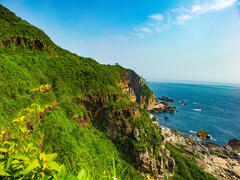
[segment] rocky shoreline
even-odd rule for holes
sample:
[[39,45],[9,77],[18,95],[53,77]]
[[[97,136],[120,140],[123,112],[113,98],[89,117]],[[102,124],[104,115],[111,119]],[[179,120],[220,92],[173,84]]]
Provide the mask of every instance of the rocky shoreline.
[[194,140],[192,138],[184,136],[184,135],[174,130],[167,128],[161,127],[164,140],[165,143],[169,143],[175,146],[179,147],[180,146],[185,148],[183,150],[200,158],[196,158],[196,163],[202,168],[206,171],[215,176],[219,179],[231,179],[235,180],[240,179],[240,140],[234,139],[229,140],[228,144],[224,146],[217,145],[216,143],[210,142],[205,143]]
[[[205,130],[200,130],[193,134],[193,133],[188,137],[180,133],[176,130],[171,129],[159,126],[161,127],[164,144],[169,143],[174,146],[179,148],[179,147],[183,148],[182,150],[198,158],[195,158],[195,162],[203,169],[207,172],[213,175],[219,179],[231,179],[235,180],[240,179],[240,140],[236,139],[230,139],[226,145],[222,146],[212,142],[205,141],[211,138]],[[158,124],[158,119],[153,114],[160,113],[173,113],[177,112],[175,107],[167,105],[172,102],[173,104],[174,100],[164,96],[155,98],[155,105],[148,110],[151,114],[152,119],[154,124]],[[176,164],[175,163],[173,158],[173,163],[171,163],[171,169],[173,169],[172,165]],[[181,101],[182,104],[186,105],[185,101]]]
[[153,114],[164,112],[169,113],[175,113],[177,112],[176,107],[172,106],[170,106],[167,104],[168,102],[173,103],[174,101],[174,100],[164,96],[163,97],[159,97],[155,98],[155,105],[148,109],[149,112]]

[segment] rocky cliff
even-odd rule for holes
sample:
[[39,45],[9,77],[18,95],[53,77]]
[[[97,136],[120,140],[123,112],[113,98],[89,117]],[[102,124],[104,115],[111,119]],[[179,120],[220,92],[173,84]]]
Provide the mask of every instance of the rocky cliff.
[[[77,98],[77,104],[85,109],[88,114],[85,120],[87,122],[91,119],[93,125],[97,128],[106,133],[110,139],[114,142],[121,152],[125,154],[126,160],[132,164],[145,176],[149,175],[156,179],[161,179],[165,176],[167,172],[163,168],[165,161],[163,158],[161,131],[160,127],[152,123],[152,121],[149,116],[143,109],[139,109],[139,106],[134,102],[130,102],[126,103],[123,97],[119,94],[115,94],[107,95],[103,96],[99,94],[90,95],[79,98]],[[131,101],[135,101],[137,100],[132,98]],[[140,79],[137,75],[134,77]],[[85,123],[81,120],[82,124]]]
[[142,108],[146,109],[146,110],[150,109],[155,105],[155,101],[153,92],[150,90],[141,77],[140,77],[133,71],[129,71],[121,73],[121,79],[119,85],[119,86],[123,91],[124,93],[128,95],[131,100],[140,104]]
[[162,129],[162,134],[165,140],[164,141],[171,144],[180,150],[184,155],[195,159],[195,161],[201,168],[217,177],[219,179],[227,179],[238,180],[240,177],[240,155],[239,151],[240,144],[240,140],[234,139],[230,140],[227,145],[223,146],[218,145],[212,142],[203,143],[201,142],[197,142],[190,138],[183,135],[175,130],[171,130],[167,128]]

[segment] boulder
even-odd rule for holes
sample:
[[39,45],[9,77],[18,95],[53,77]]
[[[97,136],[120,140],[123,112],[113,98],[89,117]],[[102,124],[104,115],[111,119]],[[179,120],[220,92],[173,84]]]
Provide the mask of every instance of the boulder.
[[166,149],[165,154],[167,157],[168,158],[170,158],[170,151]]
[[200,131],[196,131],[198,132],[196,133],[198,137],[202,140],[206,140],[210,139],[210,137],[207,132],[206,130],[198,130]]
[[157,122],[159,120],[155,117],[154,117],[151,119],[155,122]]
[[168,171],[170,174],[171,176],[173,174],[175,165],[175,161],[174,158],[170,157],[169,158],[168,160],[165,164],[165,165],[168,170]]
[[174,100],[169,98],[165,96],[161,96],[163,97],[159,97],[156,99],[166,102],[174,102]]
[[230,139],[227,145],[228,145],[235,151],[236,151],[240,152],[240,140],[236,139]]

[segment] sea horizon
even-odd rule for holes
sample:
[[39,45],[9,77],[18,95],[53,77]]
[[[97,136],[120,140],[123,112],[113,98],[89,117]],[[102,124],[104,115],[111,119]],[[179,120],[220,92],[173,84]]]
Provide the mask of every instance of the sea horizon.
[[[154,116],[158,118],[158,122],[161,126],[172,129],[175,129],[187,136],[193,132],[197,132],[199,130],[206,130],[211,137],[210,141],[214,142],[220,145],[226,145],[230,139],[239,139],[240,125],[240,114],[239,110],[240,104],[240,87],[236,86],[231,86],[211,84],[202,84],[163,82],[148,82],[148,84],[153,91],[156,97],[166,96],[174,100],[174,103],[169,103],[170,106],[177,106],[177,112],[173,114],[167,113],[158,113]],[[187,103],[184,106],[181,102],[182,100]],[[163,116],[168,116],[168,119],[164,119]]]
[[208,81],[188,80],[180,80],[162,79],[156,80],[158,79],[146,79],[147,83],[171,83],[188,84],[206,85],[225,86],[240,87],[240,83],[232,82],[218,82]]

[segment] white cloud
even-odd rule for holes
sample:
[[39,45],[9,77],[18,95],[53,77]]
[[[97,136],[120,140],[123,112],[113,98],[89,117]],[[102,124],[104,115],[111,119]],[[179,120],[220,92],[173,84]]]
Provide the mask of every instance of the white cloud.
[[[226,8],[230,7],[236,4],[238,0],[208,0],[208,2],[200,4],[199,2],[198,4],[196,3],[190,8],[189,9],[183,8],[182,14],[176,17],[176,23],[179,24],[185,24],[185,21],[190,20],[199,16],[199,15],[209,13],[209,12],[222,10]],[[182,9],[178,9],[179,11]]]
[[188,7],[178,7],[169,10],[163,14],[161,13],[153,14],[149,16],[149,20],[143,24],[143,25],[136,28],[135,29],[135,34],[140,37],[144,37],[145,35],[149,35],[153,34],[157,32],[161,32],[167,29],[173,25],[173,24],[178,25],[184,25],[188,21],[198,17],[203,14],[206,14],[215,11],[219,11],[235,5],[240,5],[238,0],[194,0],[192,6]]
[[157,21],[163,21],[164,20],[164,16],[161,14],[152,14],[154,15],[150,15],[149,18],[150,18]]
[[237,1],[238,0],[212,0],[209,2],[204,4],[200,4],[192,6],[191,10],[193,14],[194,13],[198,13],[201,14],[208,13],[208,12],[221,10],[226,8],[229,7],[233,6]]
[[185,24],[185,21],[193,19],[194,17],[190,15],[186,14],[185,15],[181,15],[177,17],[176,22],[178,24]]
[[145,27],[140,27],[139,30],[144,33],[151,34],[152,32],[153,31],[149,28]]

